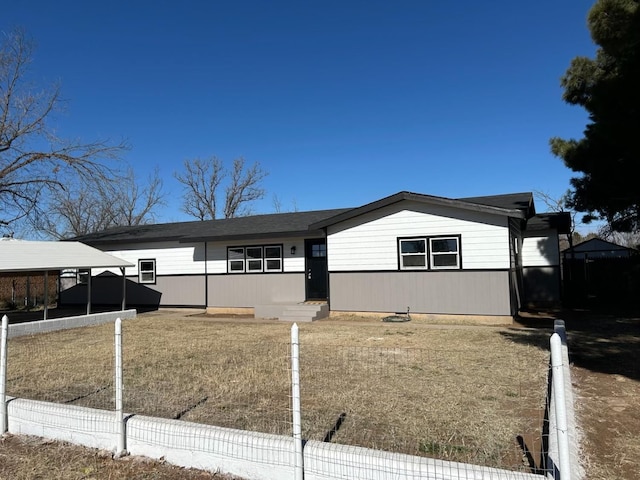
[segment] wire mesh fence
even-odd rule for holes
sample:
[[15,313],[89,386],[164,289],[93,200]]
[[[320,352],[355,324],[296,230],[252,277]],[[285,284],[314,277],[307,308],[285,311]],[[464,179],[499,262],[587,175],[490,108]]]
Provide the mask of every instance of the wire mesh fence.
[[[320,336],[312,327],[301,329],[300,354],[302,438],[525,472],[535,471],[542,451],[548,353],[501,339],[496,345],[487,343],[491,335],[460,333],[461,338],[446,342],[434,333],[409,343],[395,338],[392,346],[378,346],[379,338],[357,333],[327,332],[328,325]],[[195,320],[173,321],[136,320],[123,323],[124,353],[124,412],[287,436],[292,436],[291,363],[288,325],[221,324]],[[11,396],[110,410],[114,410],[113,323],[10,339],[6,391]],[[386,334],[407,333],[407,326],[384,326]],[[404,345],[428,343],[428,348]]]
[[541,449],[545,394],[545,371],[532,377],[527,364],[513,365],[505,358],[508,368],[498,372],[481,360],[482,353],[471,350],[458,351],[393,347],[334,346],[302,344],[301,351],[303,436],[309,439],[361,446],[388,451],[522,471],[531,471],[531,465],[524,452],[539,456]]

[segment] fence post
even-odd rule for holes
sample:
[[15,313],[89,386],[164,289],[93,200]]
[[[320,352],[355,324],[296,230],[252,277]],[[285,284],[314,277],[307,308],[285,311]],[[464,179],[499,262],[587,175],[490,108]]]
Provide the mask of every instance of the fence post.
[[300,388],[299,365],[299,328],[295,322],[291,328],[291,364],[292,386],[292,415],[295,461],[294,466],[294,480],[302,480],[304,472],[303,461],[302,433],[301,430],[301,409]]
[[560,336],[555,332],[551,337],[550,341],[551,357],[553,395],[555,408],[556,426],[556,431],[558,446],[559,465],[558,466],[561,480],[571,480],[571,474],[567,414],[566,407],[564,373],[563,371],[564,365],[562,357],[562,342]]
[[7,414],[6,391],[7,352],[8,324],[8,318],[5,314],[2,318],[2,323],[0,339],[0,435],[6,433],[8,425],[7,424]]
[[122,351],[122,321],[119,316],[115,322],[115,408],[118,443],[117,446],[116,456],[124,455],[126,446],[125,437],[125,430],[123,410],[123,374]]

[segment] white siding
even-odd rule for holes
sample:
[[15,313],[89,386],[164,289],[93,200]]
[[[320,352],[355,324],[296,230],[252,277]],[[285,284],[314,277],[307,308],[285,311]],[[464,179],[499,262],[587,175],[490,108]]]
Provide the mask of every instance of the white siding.
[[398,250],[397,241],[398,237],[450,235],[461,235],[461,246],[463,269],[509,269],[509,231],[506,217],[485,213],[461,210],[448,207],[423,205],[418,203],[406,202],[399,205],[393,205],[344,222],[328,228],[328,265],[330,271],[398,270]]
[[525,238],[523,239],[522,256],[523,267],[542,266],[555,266],[559,265],[559,252],[558,235],[555,230],[546,230],[533,232],[527,234],[525,231]]
[[[138,275],[138,259],[156,259],[156,275],[204,274],[204,247],[202,243],[196,244],[184,244],[177,242],[159,242],[137,245],[119,246],[117,250],[105,249],[105,251],[134,264],[135,266],[126,268],[126,275]],[[95,275],[104,270],[94,270],[91,274]],[[117,269],[109,269],[112,271],[118,273]]]

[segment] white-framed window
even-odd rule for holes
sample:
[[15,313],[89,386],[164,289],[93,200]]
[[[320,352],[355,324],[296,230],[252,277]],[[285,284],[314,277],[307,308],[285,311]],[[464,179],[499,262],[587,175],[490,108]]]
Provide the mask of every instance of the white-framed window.
[[430,266],[433,269],[460,269],[460,247],[459,249],[460,239],[458,236],[448,236],[446,237],[435,237],[429,238]]
[[156,284],[156,259],[140,259],[138,262],[138,277],[139,283],[150,284]]
[[270,272],[282,272],[282,245],[273,245],[271,246],[264,246],[264,253],[265,263],[264,267],[265,271]]
[[261,246],[253,246],[249,247],[246,247],[245,251],[246,257],[246,272],[261,272],[263,263],[263,250]]
[[252,245],[254,246],[232,247],[227,247],[227,253],[228,273],[248,273],[271,272],[283,272],[282,245]]
[[426,238],[404,238],[399,240],[399,257],[400,269],[406,270],[415,269],[427,269]]
[[433,236],[398,238],[398,261],[400,270],[454,269],[460,269],[462,264],[461,261],[460,247],[461,235],[448,235],[446,236]]

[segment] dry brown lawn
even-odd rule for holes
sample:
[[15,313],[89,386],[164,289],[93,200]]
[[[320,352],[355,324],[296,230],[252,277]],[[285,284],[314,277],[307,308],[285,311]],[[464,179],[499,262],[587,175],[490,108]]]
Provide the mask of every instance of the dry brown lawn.
[[[538,463],[549,353],[527,337],[534,334],[525,329],[430,325],[416,321],[405,323],[382,323],[379,319],[359,320],[348,317],[300,325],[303,437],[530,472],[530,461]],[[163,311],[144,315],[124,323],[125,411],[258,431],[286,434],[291,433],[289,352],[290,323],[225,320]],[[7,391],[11,395],[106,409],[113,409],[113,324],[10,339]],[[533,457],[528,463],[517,441],[519,436]]]

